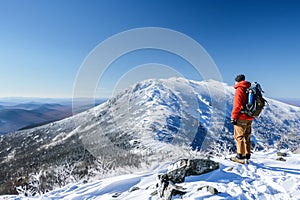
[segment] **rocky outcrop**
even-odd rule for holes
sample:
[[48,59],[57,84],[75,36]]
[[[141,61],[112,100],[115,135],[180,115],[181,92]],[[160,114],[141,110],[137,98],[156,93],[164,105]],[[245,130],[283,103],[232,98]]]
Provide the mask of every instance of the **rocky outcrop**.
[[282,152],[278,151],[277,154],[278,158],[275,159],[278,161],[286,162],[285,161],[287,160],[283,157],[288,157],[288,154],[286,152]]
[[187,191],[182,187],[175,184],[178,183],[182,183],[185,181],[185,177],[193,175],[199,175],[204,174],[210,172],[219,168],[219,163],[213,161],[208,159],[181,159],[173,164],[172,166],[166,174],[162,174],[158,176],[159,182],[158,180],[157,187],[159,196],[167,200],[172,199],[172,196],[178,195],[184,195]]

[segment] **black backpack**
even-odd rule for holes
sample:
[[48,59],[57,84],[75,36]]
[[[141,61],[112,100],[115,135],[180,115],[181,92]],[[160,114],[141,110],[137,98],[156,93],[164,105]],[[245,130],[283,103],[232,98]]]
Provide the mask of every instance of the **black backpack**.
[[251,85],[247,90],[246,92],[247,96],[247,102],[243,109],[242,108],[241,112],[253,117],[258,117],[261,112],[263,109],[267,102],[263,97],[262,94],[264,92],[261,87],[259,83],[255,82],[251,84]]

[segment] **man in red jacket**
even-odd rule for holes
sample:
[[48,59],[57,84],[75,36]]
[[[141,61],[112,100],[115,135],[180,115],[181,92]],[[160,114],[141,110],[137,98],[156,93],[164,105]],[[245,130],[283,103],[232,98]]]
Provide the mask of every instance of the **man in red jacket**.
[[245,158],[247,163],[250,158],[251,154],[251,143],[250,139],[251,133],[251,128],[252,122],[255,118],[247,115],[247,114],[239,112],[243,109],[247,102],[247,93],[246,95],[247,88],[251,87],[251,83],[245,80],[245,76],[242,74],[236,77],[235,80],[237,82],[234,87],[236,89],[234,97],[233,107],[231,115],[231,122],[233,123],[234,127],[234,138],[236,143],[237,153],[236,157],[231,158],[231,160],[236,162],[243,163],[245,162]]

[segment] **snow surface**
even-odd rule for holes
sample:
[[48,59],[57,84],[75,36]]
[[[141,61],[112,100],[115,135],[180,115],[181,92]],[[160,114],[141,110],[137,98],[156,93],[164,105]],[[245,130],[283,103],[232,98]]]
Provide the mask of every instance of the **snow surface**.
[[[215,158],[214,160],[220,163],[220,168],[212,172],[198,176],[193,176],[187,177],[184,183],[178,184],[186,188],[187,193],[182,197],[176,196],[171,199],[180,199],[192,200],[199,199],[254,199],[295,200],[300,199],[300,154],[293,154],[288,151],[288,157],[285,157],[286,162],[278,161],[275,159],[279,156],[276,155],[277,150],[272,149],[267,152],[254,152],[250,165],[243,165],[232,162],[226,159]],[[166,166],[162,165],[154,170],[136,174],[124,175],[96,181],[89,183],[79,183],[67,185],[63,188],[49,192],[39,197],[5,196],[0,197],[0,199],[67,199],[80,200],[84,199],[113,200],[142,200],[146,199],[153,200],[161,199],[156,195],[151,195],[156,189],[157,175],[166,171]],[[204,186],[212,186],[220,192],[217,194],[213,195],[206,189],[199,189]]]

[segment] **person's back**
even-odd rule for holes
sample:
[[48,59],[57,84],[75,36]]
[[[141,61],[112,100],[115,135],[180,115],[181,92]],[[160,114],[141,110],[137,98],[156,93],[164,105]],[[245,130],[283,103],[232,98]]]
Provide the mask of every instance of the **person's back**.
[[[247,102],[247,96],[246,92],[247,90],[251,85],[251,83],[245,80],[242,80],[236,83],[234,87],[236,90],[234,97],[233,109],[232,112],[231,119],[249,120],[253,120],[254,118],[255,117],[251,117],[244,113],[240,113],[241,110],[243,109]],[[238,78],[237,80],[239,80]]]
[[245,113],[241,113],[242,108],[243,109],[247,102],[247,96],[246,92],[247,90],[251,85],[251,83],[245,80],[245,76],[243,75],[238,75],[235,79],[236,83],[234,87],[236,90],[234,97],[233,107],[231,115],[231,122],[233,123],[234,127],[234,138],[236,142],[237,153],[236,157],[233,157],[232,160],[236,162],[243,163],[244,163],[244,159],[245,159],[249,160],[251,155],[251,143],[250,139],[251,133],[251,128],[252,122],[254,119],[254,117],[249,116]]

